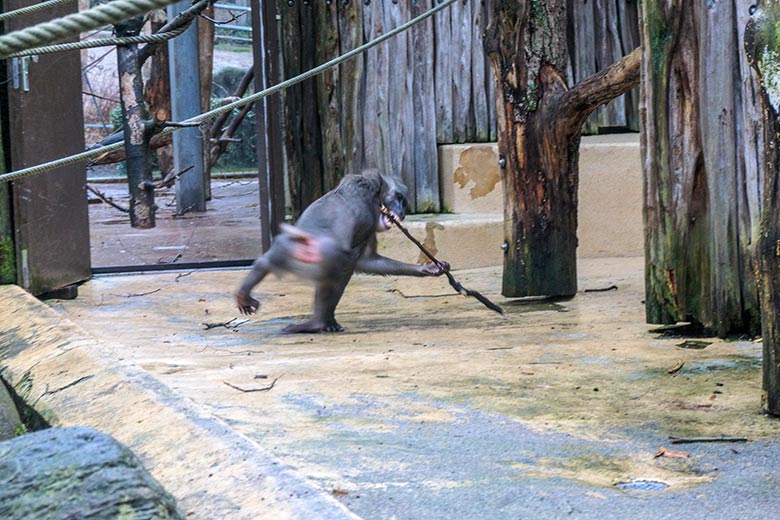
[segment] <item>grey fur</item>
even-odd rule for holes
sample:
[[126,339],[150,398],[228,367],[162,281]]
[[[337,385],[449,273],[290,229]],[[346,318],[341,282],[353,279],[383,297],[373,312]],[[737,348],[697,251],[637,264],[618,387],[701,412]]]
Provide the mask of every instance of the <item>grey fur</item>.
[[[315,283],[315,295],[313,315],[307,322],[286,327],[285,332],[336,332],[344,330],[335,320],[335,310],[354,271],[384,275],[439,276],[445,272],[433,264],[418,265],[404,263],[379,255],[376,250],[377,244],[376,233],[390,227],[379,211],[382,203],[400,219],[405,218],[407,188],[399,179],[381,174],[378,170],[367,170],[358,175],[347,175],[335,189],[327,193],[310,205],[302,214],[295,226],[282,226],[270,249],[257,259],[236,294],[237,307],[244,314],[252,314],[259,308],[259,302],[250,296],[252,289],[264,279],[268,272],[291,273]],[[316,254],[317,261],[298,259],[309,253]]]

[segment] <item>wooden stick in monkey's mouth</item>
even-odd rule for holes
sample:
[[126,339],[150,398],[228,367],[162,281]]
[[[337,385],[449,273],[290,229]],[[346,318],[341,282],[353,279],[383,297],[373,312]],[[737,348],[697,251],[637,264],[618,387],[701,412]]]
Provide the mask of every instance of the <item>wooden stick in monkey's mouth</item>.
[[488,308],[500,314],[504,314],[504,310],[499,306],[475,290],[468,289],[462,286],[447,269],[445,264],[436,258],[414,237],[409,232],[398,220],[393,213],[388,210],[383,204],[381,210],[382,214],[404,234],[409,239],[436,265],[441,269],[447,277],[450,284],[457,292],[465,296],[470,296],[475,298]]

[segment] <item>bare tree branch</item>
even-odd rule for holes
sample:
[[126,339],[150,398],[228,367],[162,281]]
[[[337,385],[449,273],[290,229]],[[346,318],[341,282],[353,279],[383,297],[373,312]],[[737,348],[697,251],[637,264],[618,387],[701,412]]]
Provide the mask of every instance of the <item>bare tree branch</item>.
[[610,66],[576,84],[561,95],[559,113],[564,115],[565,124],[570,124],[572,116],[583,123],[595,109],[639,85],[640,75],[641,47],[636,49]]

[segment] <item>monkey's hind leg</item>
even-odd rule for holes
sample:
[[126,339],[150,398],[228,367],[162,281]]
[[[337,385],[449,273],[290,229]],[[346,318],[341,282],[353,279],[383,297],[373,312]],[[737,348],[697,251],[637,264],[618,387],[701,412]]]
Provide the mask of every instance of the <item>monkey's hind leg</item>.
[[329,332],[341,332],[345,329],[335,320],[335,310],[347,284],[351,276],[351,273],[335,284],[322,285],[318,285],[315,291],[314,300],[314,312],[311,318],[307,321],[303,323],[291,325],[282,330],[286,333],[306,333]]

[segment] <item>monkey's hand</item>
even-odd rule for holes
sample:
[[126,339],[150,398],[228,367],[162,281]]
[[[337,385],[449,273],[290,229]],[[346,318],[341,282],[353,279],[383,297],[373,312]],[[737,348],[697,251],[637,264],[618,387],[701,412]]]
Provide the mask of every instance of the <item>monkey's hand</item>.
[[250,295],[239,292],[235,297],[237,306],[241,314],[246,315],[254,314],[258,309],[260,305],[259,301],[251,297]]
[[442,261],[437,264],[435,263],[428,263],[421,266],[421,272],[423,276],[441,276],[446,272],[450,272],[450,264]]

